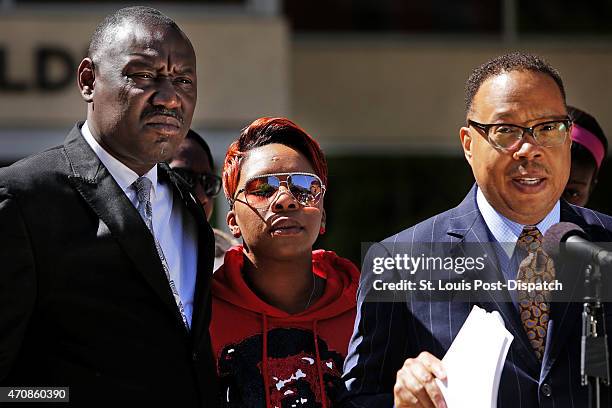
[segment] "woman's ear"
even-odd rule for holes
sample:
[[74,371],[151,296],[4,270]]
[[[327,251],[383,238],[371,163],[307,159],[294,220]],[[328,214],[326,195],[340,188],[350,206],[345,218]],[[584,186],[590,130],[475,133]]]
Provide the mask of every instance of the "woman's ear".
[[226,219],[227,224],[230,230],[230,231],[235,238],[237,238],[241,237],[241,231],[236,219],[236,215],[234,211],[230,210],[227,214]]

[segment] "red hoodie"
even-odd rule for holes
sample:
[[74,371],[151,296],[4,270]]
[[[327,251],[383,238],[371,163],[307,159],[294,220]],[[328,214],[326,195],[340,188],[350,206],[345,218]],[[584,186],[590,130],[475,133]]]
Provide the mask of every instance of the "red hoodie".
[[212,319],[210,328],[213,348],[220,378],[222,406],[237,407],[330,407],[335,394],[338,389],[342,366],[353,329],[356,310],[356,294],[360,272],[354,264],[330,251],[319,250],[313,251],[313,273],[326,281],[325,290],[322,296],[305,311],[295,314],[289,314],[266,303],[255,295],[245,282],[242,275],[244,261],[242,247],[232,247],[226,254],[224,264],[213,276],[212,291],[213,298]]

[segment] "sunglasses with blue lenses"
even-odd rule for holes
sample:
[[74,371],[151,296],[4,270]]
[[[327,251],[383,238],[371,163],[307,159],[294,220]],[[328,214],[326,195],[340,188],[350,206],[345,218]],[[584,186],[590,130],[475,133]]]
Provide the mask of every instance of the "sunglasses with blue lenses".
[[233,201],[236,201],[239,194],[244,193],[245,199],[247,204],[252,207],[258,209],[268,208],[272,202],[276,199],[279,193],[281,185],[284,185],[287,190],[300,205],[307,206],[316,206],[325,194],[325,186],[317,175],[310,173],[293,172],[283,173],[265,174],[253,177],[247,180],[244,187],[235,194]]

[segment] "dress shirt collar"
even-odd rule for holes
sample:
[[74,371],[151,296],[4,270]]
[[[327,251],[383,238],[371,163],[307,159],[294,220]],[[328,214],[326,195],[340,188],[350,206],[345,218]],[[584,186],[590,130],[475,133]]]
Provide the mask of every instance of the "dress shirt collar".
[[[81,128],[81,132],[87,142],[118,184],[125,193],[139,176],[132,170],[105,150],[95,139],[88,126],[88,122],[86,120]],[[150,179],[152,183],[152,195],[155,195],[158,179],[157,166],[153,166],[144,176]]]
[[[515,245],[525,225],[520,224],[510,220],[495,210],[486,199],[479,187],[477,191],[476,199],[478,208],[483,217],[486,224],[497,242],[501,244],[508,257],[512,257]],[[550,227],[560,221],[560,203],[558,200],[552,210],[536,226],[543,235]]]

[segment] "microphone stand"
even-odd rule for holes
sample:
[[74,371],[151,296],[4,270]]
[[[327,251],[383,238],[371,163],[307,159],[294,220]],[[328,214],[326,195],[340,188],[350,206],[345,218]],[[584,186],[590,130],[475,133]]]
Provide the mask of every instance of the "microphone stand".
[[604,306],[601,301],[602,277],[600,266],[593,261],[593,265],[587,265],[585,272],[585,295],[583,301],[581,349],[581,385],[588,386],[588,408],[601,408],[601,385],[610,385],[610,368],[606,328],[605,321]]

